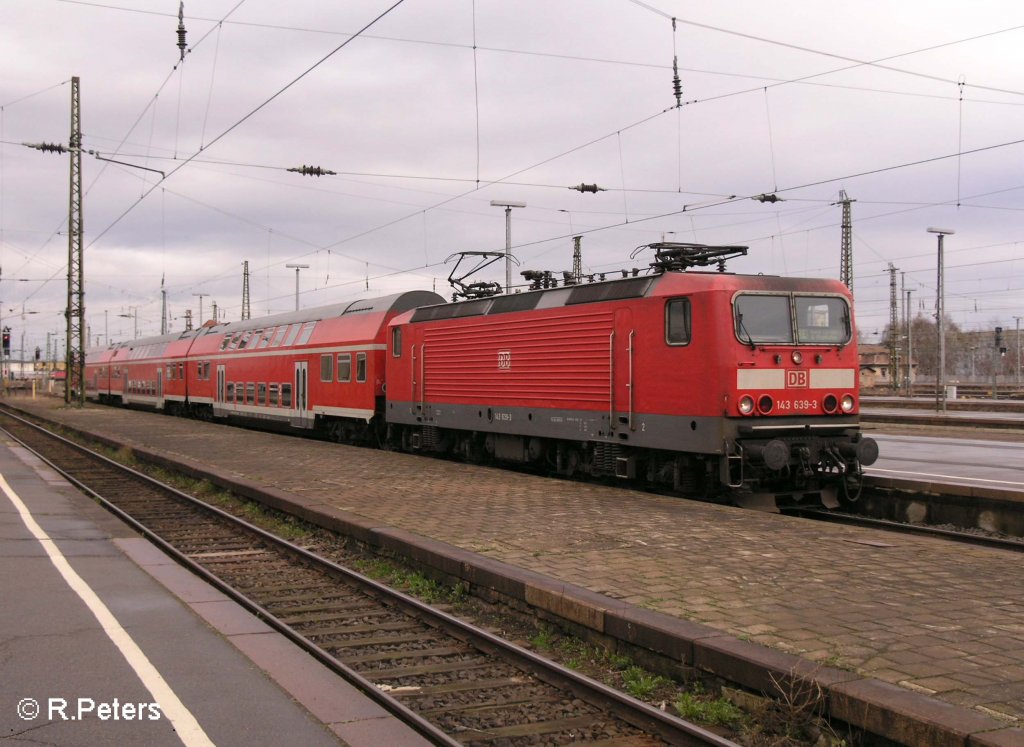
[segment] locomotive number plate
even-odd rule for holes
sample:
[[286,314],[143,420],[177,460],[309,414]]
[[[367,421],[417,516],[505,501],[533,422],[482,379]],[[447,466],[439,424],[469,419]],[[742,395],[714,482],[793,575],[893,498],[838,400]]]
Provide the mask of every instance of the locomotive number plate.
[[817,400],[779,400],[776,404],[777,411],[816,411],[818,407]]

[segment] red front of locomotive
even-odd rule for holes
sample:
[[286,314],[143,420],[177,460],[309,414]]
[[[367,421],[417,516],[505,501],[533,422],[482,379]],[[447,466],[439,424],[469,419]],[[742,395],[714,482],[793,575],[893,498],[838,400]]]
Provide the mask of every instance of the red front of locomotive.
[[729,390],[723,413],[730,423],[730,440],[722,470],[722,481],[732,486],[746,488],[755,493],[789,493],[799,500],[803,493],[820,493],[821,501],[833,506],[835,487],[849,489],[859,483],[860,467],[872,464],[877,457],[877,444],[859,433],[859,366],[851,296],[846,286],[834,280],[746,276],[738,276],[739,283],[729,298],[728,329],[721,332],[730,339],[735,369],[727,372]]

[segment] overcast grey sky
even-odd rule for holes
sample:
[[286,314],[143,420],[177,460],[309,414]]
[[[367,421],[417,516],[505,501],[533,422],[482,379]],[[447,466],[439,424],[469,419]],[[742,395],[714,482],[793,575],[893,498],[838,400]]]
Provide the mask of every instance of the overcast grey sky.
[[[252,315],[293,308],[296,263],[310,265],[300,273],[303,307],[421,287],[448,295],[446,258],[456,251],[504,249],[504,213],[491,199],[524,201],[512,214],[513,251],[524,269],[570,269],[573,234],[582,234],[585,269],[600,273],[646,264],[647,255],[629,259],[635,247],[660,239],[749,245],[749,255],[729,265],[734,272],[839,277],[841,188],[854,200],[854,285],[859,323],[870,340],[889,320],[889,261],[899,268],[916,312],[935,308],[936,242],[929,225],[957,230],[946,242],[947,314],[964,329],[1012,328],[1024,309],[1024,229],[1024,7],[1016,2],[674,2],[670,0],[356,0],[352,2],[185,1],[188,52],[181,63],[177,46],[178,0],[0,0],[4,42],[0,49],[0,304],[17,346],[45,346],[47,331],[63,338],[69,158],[25,148],[20,142],[68,142],[71,76],[80,76],[83,146],[111,158],[162,171],[158,174],[84,157],[86,310],[92,341],[130,337],[136,312],[140,335],[159,332],[161,278],[165,279],[172,329],[182,329],[186,308],[210,318],[214,302],[227,320],[240,317],[243,261],[249,261]],[[319,178],[286,171],[306,164],[339,172]],[[678,58],[682,106],[673,95],[673,54]],[[586,195],[567,187],[594,182],[608,191]],[[479,279],[502,281],[504,270],[496,264]],[[785,199],[773,204],[749,199],[764,192]]]

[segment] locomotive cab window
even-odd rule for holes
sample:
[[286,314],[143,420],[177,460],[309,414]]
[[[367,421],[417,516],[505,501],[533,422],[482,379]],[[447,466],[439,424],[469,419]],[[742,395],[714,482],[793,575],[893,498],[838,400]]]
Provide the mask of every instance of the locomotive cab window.
[[763,343],[772,344],[792,344],[794,339],[789,295],[755,294],[741,294],[736,297],[734,303],[735,325],[735,334],[740,341],[747,344]]
[[801,343],[818,344],[844,344],[849,341],[851,333],[851,323],[849,309],[845,300],[841,297],[798,296],[794,298],[796,312],[798,338]]
[[401,353],[401,328],[399,327],[392,328],[391,341],[391,351],[393,357],[400,357]]
[[666,305],[665,319],[666,331],[666,342],[670,345],[689,345],[691,338],[691,315],[690,298],[670,300]]
[[367,362],[366,353],[357,353],[356,364],[356,381],[362,383],[366,381],[367,375]]

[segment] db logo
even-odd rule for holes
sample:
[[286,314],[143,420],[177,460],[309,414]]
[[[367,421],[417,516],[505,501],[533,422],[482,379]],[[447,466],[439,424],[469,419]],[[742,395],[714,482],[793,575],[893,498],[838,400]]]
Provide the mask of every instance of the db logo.
[[507,350],[501,350],[497,352],[498,360],[498,369],[511,369],[511,351]]
[[808,372],[804,370],[787,369],[786,374],[786,388],[808,388],[809,384],[809,379]]

